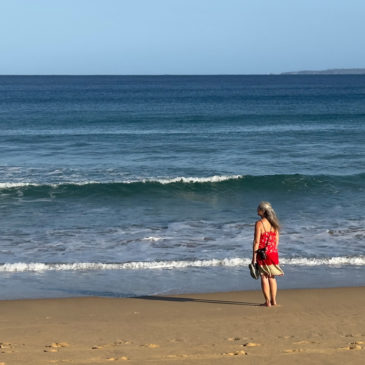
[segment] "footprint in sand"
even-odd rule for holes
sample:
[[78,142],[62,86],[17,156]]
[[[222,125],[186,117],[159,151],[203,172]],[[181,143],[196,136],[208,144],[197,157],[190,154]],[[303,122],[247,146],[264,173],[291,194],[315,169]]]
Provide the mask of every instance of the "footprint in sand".
[[247,343],[242,345],[244,347],[256,347],[261,346],[261,344],[252,342]]
[[360,350],[363,348],[359,345],[356,344],[352,344],[349,346],[350,350]]
[[226,353],[222,353],[222,355],[228,356],[232,356],[247,355],[247,353],[243,350],[239,350],[241,351],[237,351]]
[[124,356],[117,358],[113,357],[105,359],[108,361],[114,361],[123,360],[127,360],[129,359],[125,356]]
[[71,346],[66,342],[56,343],[56,342],[45,346],[47,348],[43,351],[46,352],[58,352],[58,349],[63,348]]
[[285,352],[283,353],[295,353],[302,352],[305,350],[301,349],[287,349],[283,351]]
[[351,346],[347,346],[338,348],[338,350],[362,350],[362,347],[359,345],[349,345]]
[[357,341],[352,343],[349,345],[350,350],[361,350],[362,348],[361,344],[365,343],[361,341]]
[[356,341],[351,343],[347,346],[338,348],[340,350],[361,350],[365,348],[364,346],[360,346],[365,344],[365,342],[363,341]]
[[238,341],[242,339],[239,337],[231,337],[226,339],[229,341]]
[[11,343],[4,342],[0,342],[0,349],[5,349],[10,348],[12,347]]
[[57,342],[50,344],[52,345],[48,345],[45,347],[56,348],[62,348],[71,346],[66,342],[55,343]]
[[305,340],[301,340],[301,341],[294,342],[293,344],[297,345],[308,344],[314,344],[317,342]]
[[185,354],[170,354],[166,356],[166,358],[171,359],[187,358],[190,357],[189,355]]
[[1,353],[11,353],[15,352],[13,351],[13,347],[11,343],[3,342],[5,343],[1,342],[0,345]]
[[109,347],[113,347],[123,345],[128,345],[133,343],[132,341],[122,340],[118,340],[114,342],[109,344],[97,345],[92,346],[91,349],[96,350],[105,349],[103,348]]
[[157,348],[161,347],[157,344],[156,344],[150,343],[152,344],[147,344],[143,345],[143,346],[153,349],[153,348]]
[[174,339],[170,339],[169,342],[173,343],[177,343],[185,341],[184,340],[180,338],[172,338]]
[[94,347],[93,345],[91,349],[95,350],[96,349],[102,349],[105,347],[98,345],[94,345]]
[[294,338],[294,336],[284,335],[286,336],[278,336],[279,339],[287,339]]
[[112,344],[116,346],[119,345],[128,345],[133,343],[132,341],[120,339],[120,340],[115,341],[115,342]]
[[6,342],[0,342],[0,349],[12,349],[13,347],[14,346],[10,343]]

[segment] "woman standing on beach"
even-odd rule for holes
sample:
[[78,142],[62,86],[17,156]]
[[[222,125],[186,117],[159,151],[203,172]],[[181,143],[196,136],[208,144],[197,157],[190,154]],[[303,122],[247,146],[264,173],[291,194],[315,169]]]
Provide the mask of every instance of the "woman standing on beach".
[[275,212],[270,203],[262,201],[257,208],[257,214],[262,218],[256,222],[253,246],[253,252],[252,263],[257,264],[261,278],[261,286],[265,300],[264,305],[269,307],[277,305],[276,301],[277,287],[276,276],[280,276],[284,274],[279,265],[278,249],[280,224]]

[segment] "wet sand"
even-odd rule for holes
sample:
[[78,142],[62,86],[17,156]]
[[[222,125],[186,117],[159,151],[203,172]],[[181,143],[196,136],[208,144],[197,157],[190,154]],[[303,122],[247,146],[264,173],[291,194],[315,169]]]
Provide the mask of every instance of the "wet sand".
[[234,363],[263,364],[361,364],[365,356],[365,287],[350,288],[280,290],[278,298],[279,306],[267,308],[258,305],[263,302],[261,291],[254,291],[144,297],[136,298],[100,298],[96,297],[0,301],[0,365],[25,364],[29,365],[54,364],[193,364],[230,364]]

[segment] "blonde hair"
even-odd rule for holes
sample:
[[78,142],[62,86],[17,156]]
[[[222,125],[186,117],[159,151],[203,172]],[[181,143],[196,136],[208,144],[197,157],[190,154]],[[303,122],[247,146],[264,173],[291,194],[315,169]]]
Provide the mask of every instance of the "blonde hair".
[[276,231],[280,230],[280,223],[276,214],[276,213],[269,202],[263,201],[258,205],[258,207],[257,209],[262,211],[264,214],[264,216],[270,223],[274,228]]

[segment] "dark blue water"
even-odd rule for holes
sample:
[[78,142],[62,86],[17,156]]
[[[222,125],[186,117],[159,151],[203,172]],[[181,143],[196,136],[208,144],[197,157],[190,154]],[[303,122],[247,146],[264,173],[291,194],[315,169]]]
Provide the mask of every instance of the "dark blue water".
[[[257,204],[262,200],[271,201],[283,224],[280,246],[281,262],[287,274],[280,284],[285,287],[355,285],[364,285],[365,257],[365,193],[365,75],[299,76],[0,76],[0,273],[3,277],[2,298],[91,294],[120,296],[169,292],[222,290],[251,288],[255,284],[247,274]],[[327,275],[317,275],[322,269]]]

